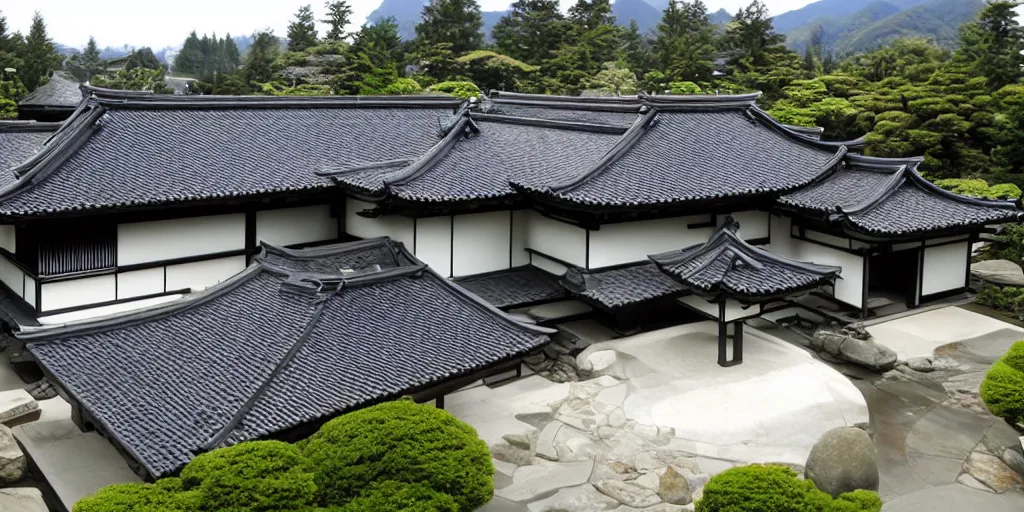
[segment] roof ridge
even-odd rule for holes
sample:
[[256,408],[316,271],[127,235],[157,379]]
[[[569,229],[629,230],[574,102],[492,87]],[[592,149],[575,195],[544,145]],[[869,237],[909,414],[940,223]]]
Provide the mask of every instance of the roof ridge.
[[469,114],[471,118],[481,121],[490,121],[500,123],[513,124],[545,128],[587,131],[596,133],[621,134],[628,130],[630,126],[580,121],[570,121],[518,116],[481,112]]
[[467,135],[466,129],[479,134],[479,129],[467,114],[458,120],[441,141],[436,144],[426,153],[410,165],[393,176],[386,176],[382,179],[385,189],[385,195],[391,194],[391,186],[401,186],[419,177],[431,169],[450,152],[457,142]]
[[[813,147],[824,149],[827,148],[835,148],[843,146],[847,147],[862,148],[866,143],[866,138],[863,136],[855,139],[844,141],[825,141],[811,137],[800,132],[798,129],[804,127],[798,127],[794,128],[782,123],[755,104],[752,104],[749,110],[755,116],[768,123],[770,127],[799,142],[807,144]],[[824,134],[824,128],[820,129]]]
[[638,106],[641,102],[640,95],[626,96],[578,96],[523,93],[504,91],[492,91],[488,98],[490,101],[499,101],[522,100],[555,103],[607,104],[611,105],[636,103]]
[[462,99],[445,95],[347,96],[343,95],[321,96],[238,96],[216,95],[176,95],[154,94],[150,92],[126,91],[99,88],[92,86],[83,86],[83,90],[97,103],[114,108],[130,108],[158,110],[164,109],[267,108],[369,108],[393,107],[420,108],[443,107],[458,108],[466,102]]
[[888,179],[883,183],[881,187],[872,193],[868,194],[861,202],[848,208],[841,205],[836,205],[836,214],[849,217],[849,216],[863,213],[870,210],[892,195],[906,180],[906,174],[908,170],[908,166],[904,165]]
[[546,188],[552,193],[562,193],[571,191],[590,179],[600,174],[630,150],[639,141],[652,125],[659,113],[658,109],[652,109],[636,120],[633,124],[612,147],[604,155],[600,160],[593,165],[591,169],[569,180],[559,183],[550,184]]
[[61,127],[63,123],[59,122],[41,122],[33,120],[0,120],[0,133],[14,133],[37,132],[46,132],[55,131]]
[[727,109],[749,108],[756,105],[756,100],[762,96],[762,92],[758,91],[753,93],[734,95],[654,95],[644,94],[640,96],[644,104],[667,111],[678,110],[716,108]]
[[532,99],[491,99],[487,102],[493,105],[506,105],[540,107],[564,110],[571,110],[605,112],[613,112],[630,113],[639,112],[644,106],[643,102],[627,103],[628,102],[615,103],[581,102],[559,101],[548,101]]

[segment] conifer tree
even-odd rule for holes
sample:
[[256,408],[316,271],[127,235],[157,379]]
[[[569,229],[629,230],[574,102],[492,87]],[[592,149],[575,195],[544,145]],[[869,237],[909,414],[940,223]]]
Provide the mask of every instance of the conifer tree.
[[621,34],[621,55],[620,59],[626,63],[627,67],[636,73],[640,79],[658,66],[657,57],[653,48],[653,42],[651,38],[640,32],[639,25],[635,20],[630,20],[630,27]]
[[223,49],[222,51],[223,59],[221,71],[227,73],[232,73],[236,71],[240,64],[240,53],[233,37],[228,33],[223,41]]
[[267,82],[271,80],[275,71],[275,64],[280,52],[278,38],[274,36],[272,31],[264,31],[256,34],[246,56],[242,71],[243,78],[250,84]]
[[483,24],[480,7],[476,0],[431,0],[423,8],[421,22],[416,26],[417,42],[421,52],[432,51],[439,45],[446,44],[449,51],[455,56],[479,49],[483,46],[484,38],[482,31]]
[[987,77],[989,89],[994,90],[1010,84],[1018,83],[1024,75],[1022,69],[1024,58],[1021,53],[1024,49],[1024,31],[1017,21],[1015,8],[1021,5],[1019,1],[997,0],[988,4],[981,12],[975,21],[962,25],[960,32],[960,49],[956,55],[974,64],[976,74]]
[[288,46],[288,51],[302,51],[317,44],[317,31],[315,27],[315,19],[310,5],[306,5],[299,8],[295,16],[295,20],[289,24],[287,32]]
[[32,20],[30,31],[25,41],[24,54],[22,58],[24,62],[23,67],[19,72],[22,81],[29,91],[33,90],[47,81],[54,70],[60,66],[61,59],[52,40],[48,37],[44,20],[37,11]]
[[341,41],[349,37],[344,28],[349,24],[352,13],[352,9],[345,0],[340,0],[332,2],[326,2],[325,6],[327,10],[327,18],[320,21],[330,26],[325,38],[327,41]]
[[94,38],[90,36],[88,43],[84,51],[80,54],[72,55],[64,64],[65,69],[71,73],[78,82],[86,82],[104,71],[105,67],[104,61],[100,58],[100,52]]
[[0,10],[0,70],[10,68],[20,70],[23,63],[19,54],[22,53],[21,48],[24,42],[20,33],[8,33],[9,29],[6,18]]
[[714,30],[706,7],[702,0],[671,0],[657,28],[657,36],[655,46],[661,70],[670,82],[681,81],[705,82],[711,79],[714,68],[713,64],[714,48]]
[[747,71],[757,68],[764,68],[772,64],[772,57],[789,51],[785,46],[785,36],[776,33],[766,5],[760,0],[754,0],[750,5],[738,11],[732,22],[727,25],[725,37],[725,46],[732,55],[730,64],[740,67]]
[[492,30],[492,35],[500,52],[515,59],[534,65],[539,65],[552,57],[562,41],[566,27],[565,19],[559,9],[559,2],[555,0],[518,0],[510,6],[508,13],[497,22]]

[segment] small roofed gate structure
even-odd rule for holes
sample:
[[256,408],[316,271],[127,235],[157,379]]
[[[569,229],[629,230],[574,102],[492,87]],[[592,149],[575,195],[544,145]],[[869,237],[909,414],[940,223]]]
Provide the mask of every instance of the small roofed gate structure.
[[[743,362],[743,321],[762,315],[766,304],[834,282],[842,270],[838,267],[801,262],[781,257],[747,243],[736,234],[740,225],[730,217],[704,244],[695,245],[681,250],[649,256],[657,268],[691,290],[694,295],[680,299],[681,303],[718,321],[719,327],[718,364],[726,368]],[[732,356],[729,358],[728,343],[730,328],[732,332]],[[756,312],[747,315],[743,312],[753,306],[757,306]]]

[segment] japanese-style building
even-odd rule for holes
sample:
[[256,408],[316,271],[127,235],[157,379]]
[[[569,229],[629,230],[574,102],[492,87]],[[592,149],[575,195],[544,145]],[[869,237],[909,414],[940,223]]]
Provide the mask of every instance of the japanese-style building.
[[[290,431],[320,418],[388,397],[454,387],[470,377],[506,371],[545,341],[545,330],[519,322],[537,305],[570,304],[574,315],[589,315],[622,330],[641,328],[649,315],[678,321],[712,319],[720,324],[720,365],[742,362],[743,321],[780,308],[814,308],[827,303],[837,319],[869,317],[879,299],[911,307],[968,293],[971,248],[981,232],[1024,215],[1018,202],[966,198],[934,187],[916,172],[921,160],[862,156],[863,141],[826,141],[821,131],[781,125],[756,106],[758,95],[718,96],[565,97],[496,93],[478,103],[443,97],[259,97],[169,96],[84,88],[87,97],[62,124],[0,124],[0,318],[73,402],[80,425],[110,434],[150,477],[172,472],[199,448]],[[178,432],[180,424],[200,425],[167,441],[161,453],[143,453],[141,413],[104,393],[144,393],[116,387],[127,370],[138,383],[154,375],[166,408],[199,416],[155,419]],[[374,369],[369,392],[325,369],[352,366],[334,357],[339,352]],[[315,402],[295,418],[277,418],[271,405],[299,391]],[[212,368],[211,358],[236,359],[254,350],[252,368]],[[177,407],[179,395],[193,395],[210,407]],[[318,384],[298,383],[292,374],[297,364]],[[110,375],[109,387],[90,384],[97,375]],[[217,336],[211,354],[194,351]],[[355,324],[329,322],[343,311]],[[132,369],[120,365],[130,345]],[[391,344],[398,339],[420,341],[404,348]],[[322,390],[345,401],[325,403]],[[236,380],[244,385],[227,391],[223,382]]]
[[84,96],[80,88],[80,84],[69,74],[61,71],[54,71],[48,82],[32,91],[18,102],[18,110],[19,118],[23,120],[33,120],[45,122],[58,122],[63,121],[71,115],[82,101]]

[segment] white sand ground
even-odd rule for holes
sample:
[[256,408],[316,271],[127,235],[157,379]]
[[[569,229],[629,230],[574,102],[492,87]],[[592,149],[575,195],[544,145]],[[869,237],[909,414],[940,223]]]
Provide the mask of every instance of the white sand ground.
[[946,307],[889,321],[866,328],[877,342],[883,344],[896,352],[901,361],[914,357],[931,356],[938,347],[963,340],[985,336],[1001,330],[1013,330],[1024,333],[1024,329],[1006,323],[999,320],[957,307]]

